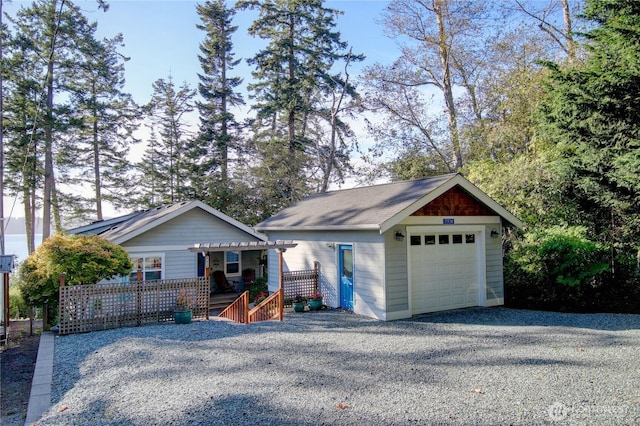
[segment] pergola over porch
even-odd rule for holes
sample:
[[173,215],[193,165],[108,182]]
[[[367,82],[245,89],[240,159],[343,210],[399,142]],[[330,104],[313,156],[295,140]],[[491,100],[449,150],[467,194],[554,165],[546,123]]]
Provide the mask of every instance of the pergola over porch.
[[[291,240],[277,240],[275,241],[259,241],[237,242],[196,243],[193,247],[189,247],[188,250],[195,253],[202,253],[206,255],[212,252],[243,251],[258,250],[264,250],[275,249],[279,254],[279,288],[283,288],[283,254],[287,249],[296,247],[298,244]],[[209,276],[208,266],[205,271],[205,276]]]

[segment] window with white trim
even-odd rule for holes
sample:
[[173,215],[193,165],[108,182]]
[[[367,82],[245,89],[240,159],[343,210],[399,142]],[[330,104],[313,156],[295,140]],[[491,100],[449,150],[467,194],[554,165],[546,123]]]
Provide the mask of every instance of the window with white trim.
[[241,259],[239,251],[226,251],[225,254],[225,275],[239,275],[241,268]]
[[129,282],[137,282],[139,277],[141,277],[143,281],[156,280],[162,279],[164,275],[163,270],[163,265],[164,263],[162,255],[147,255],[143,257],[131,257],[133,268],[129,276]]

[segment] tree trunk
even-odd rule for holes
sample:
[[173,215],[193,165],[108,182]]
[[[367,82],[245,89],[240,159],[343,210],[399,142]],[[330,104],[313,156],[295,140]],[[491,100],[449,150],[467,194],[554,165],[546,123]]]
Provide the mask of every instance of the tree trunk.
[[[0,71],[0,254],[5,255],[5,226],[4,203],[4,141],[3,137],[4,133],[3,120],[4,115],[3,102],[3,73]],[[3,64],[3,38],[0,38],[0,64]],[[2,16],[3,16],[2,10],[3,0],[0,0],[0,29],[3,24]]]
[[442,73],[442,87],[447,115],[453,154],[452,169],[456,172],[461,169],[463,165],[463,161],[457,124],[456,108],[455,108],[451,78],[451,74],[450,55],[447,40],[447,36],[444,21],[445,17],[444,6],[445,0],[435,0],[434,5],[434,11],[437,19],[439,40],[439,51]]
[[[92,133],[93,139],[94,180],[95,190],[95,197],[97,220],[99,221],[103,220],[102,204],[101,187],[101,176],[100,165],[98,137],[98,119],[97,114],[94,109],[93,117],[94,116]],[[94,100],[94,105],[96,105],[95,98]]]
[[563,16],[565,33],[565,37],[567,41],[567,53],[570,60],[574,60],[576,56],[576,44],[573,37],[572,28],[572,24],[569,5],[568,0],[563,0],[561,1],[563,12]]
[[44,177],[43,212],[43,241],[49,237],[51,232],[51,211],[53,175],[53,138],[52,134],[53,120],[53,78],[54,66],[52,57],[49,59],[46,85],[47,89],[46,111],[45,134],[45,154]]
[[[221,127],[221,135],[222,143],[219,147],[221,159],[221,179],[224,190],[228,190],[228,132],[229,120],[227,114],[227,107],[228,97],[227,93],[225,89],[220,99],[221,103],[222,120]],[[221,79],[226,90],[227,81],[226,75],[227,73],[226,53],[226,49],[223,49],[223,53],[221,56],[222,63],[221,68]],[[227,38],[227,34],[223,33],[221,36],[225,41]],[[223,205],[226,207],[226,199]]]

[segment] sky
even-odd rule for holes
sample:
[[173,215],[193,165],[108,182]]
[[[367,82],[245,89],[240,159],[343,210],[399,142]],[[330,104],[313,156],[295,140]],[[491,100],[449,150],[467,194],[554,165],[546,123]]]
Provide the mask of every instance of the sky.
[[[133,94],[135,100],[140,103],[149,100],[152,91],[151,87],[152,81],[172,75],[176,83],[186,82],[195,88],[197,84],[197,73],[201,71],[198,59],[199,46],[206,35],[195,26],[201,22],[196,10],[197,2],[180,0],[162,1],[110,1],[109,12],[98,11],[92,0],[84,0],[80,5],[87,4],[87,17],[98,22],[98,35],[103,36],[112,36],[120,32],[124,35],[125,45],[121,52],[132,59],[126,63],[126,90]],[[398,52],[394,42],[384,36],[381,25],[375,23],[388,2],[372,0],[326,1],[326,6],[345,11],[337,20],[337,29],[341,32],[343,40],[353,47],[354,52],[363,53],[367,58],[364,64],[392,60]],[[237,57],[245,59],[254,55],[262,41],[248,35],[246,31],[256,15],[253,11],[239,11],[232,22],[239,27],[232,39]],[[244,60],[234,71],[245,78],[245,84],[250,78],[251,69]]]
[[[198,82],[197,74],[201,69],[198,57],[200,45],[206,34],[195,26],[201,22],[195,6],[201,2],[181,0],[108,0],[109,8],[107,12],[99,10],[95,0],[75,0],[74,4],[81,8],[84,14],[90,22],[97,22],[97,38],[112,37],[119,33],[123,33],[125,46],[119,52],[131,59],[125,63],[125,84],[124,91],[130,93],[139,105],[146,104],[151,98],[153,82],[161,78],[166,79],[171,75],[177,87],[184,82],[196,90]],[[366,55],[365,61],[350,66],[350,74],[354,77],[365,67],[377,62],[389,63],[399,56],[399,49],[395,42],[384,35],[383,28],[379,21],[388,1],[380,0],[327,0],[324,6],[345,12],[336,19],[336,29],[353,50],[353,52]],[[251,11],[238,11],[232,24],[239,26],[232,38],[236,59],[243,59],[232,73],[244,78],[242,90],[251,79],[251,67],[247,65],[245,59],[253,56],[264,42],[247,34],[247,29],[257,14]],[[3,1],[3,11],[12,15],[21,7],[28,7],[33,1],[15,0]],[[352,125],[361,146],[367,146],[367,136],[362,122]],[[138,161],[145,147],[141,145],[132,150],[132,160]],[[250,105],[245,92],[245,100],[248,105],[239,114],[248,114]],[[12,216],[22,216],[22,208],[18,206]],[[189,118],[195,125],[198,121],[196,111]],[[5,208],[9,209],[13,200],[5,200]]]
[[[110,38],[119,33],[123,34],[125,46],[119,51],[130,59],[125,65],[126,84],[123,91],[130,93],[139,105],[145,105],[151,98],[153,82],[161,78],[166,79],[171,75],[177,87],[185,82],[192,88],[197,88],[198,80],[197,75],[201,70],[198,58],[199,46],[206,35],[195,26],[201,22],[195,7],[200,2],[181,0],[107,0],[110,7],[107,12],[98,9],[96,0],[72,0],[83,12],[90,22],[98,22],[97,36]],[[364,54],[366,58],[364,62],[350,66],[350,74],[355,78],[364,67],[378,63],[389,64],[400,55],[400,49],[396,42],[387,37],[379,20],[389,1],[385,0],[325,0],[325,6],[345,12],[336,19],[338,31],[355,53]],[[247,65],[245,59],[253,56],[265,42],[247,35],[247,29],[257,14],[251,11],[239,11],[232,22],[239,27],[233,37],[235,56],[243,61],[234,69],[234,74],[244,78],[243,89],[251,79],[251,67]],[[364,128],[364,121],[351,123],[361,149],[365,149],[373,143]],[[4,13],[12,15],[21,7],[28,7],[33,0],[1,0]],[[23,208],[19,200],[5,198],[5,216],[19,217],[23,215]],[[131,160],[138,161],[145,147],[140,145],[133,151]],[[117,212],[107,207],[105,213],[107,217],[128,213],[123,211]],[[195,126],[198,121],[196,111],[190,118]],[[342,187],[347,188],[357,184],[352,179]],[[358,164],[358,153],[354,153],[351,160]],[[249,104],[242,113],[248,115]],[[251,102],[245,94],[247,105]],[[232,5],[237,0],[229,0]]]
[[[132,94],[137,104],[144,104],[150,100],[153,82],[171,75],[176,85],[186,82],[193,88],[197,88],[197,73],[201,71],[198,57],[200,45],[206,34],[195,26],[201,22],[195,6],[201,2],[182,0],[108,0],[109,8],[107,12],[99,10],[95,0],[75,0],[75,4],[81,8],[89,21],[98,23],[97,37],[112,37],[119,33],[123,33],[125,46],[119,51],[130,59],[125,65],[125,91]],[[388,2],[384,0],[327,0],[325,6],[345,12],[336,19],[336,28],[355,53],[366,55],[366,60],[359,64],[353,64],[350,70],[353,76],[365,66],[378,62],[390,62],[398,56],[399,51],[395,43],[383,34],[383,27],[377,22]],[[253,56],[262,44],[262,40],[248,36],[247,29],[257,14],[252,11],[238,11],[232,24],[239,26],[232,39],[236,57],[243,60],[232,72],[244,78],[244,86],[251,78],[251,67],[247,65],[245,59]],[[5,0],[4,11],[13,14],[19,7],[31,5],[31,0]]]

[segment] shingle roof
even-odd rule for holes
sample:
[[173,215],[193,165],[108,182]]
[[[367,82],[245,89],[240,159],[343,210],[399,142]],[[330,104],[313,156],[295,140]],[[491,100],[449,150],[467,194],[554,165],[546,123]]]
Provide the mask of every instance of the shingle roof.
[[161,224],[177,216],[194,208],[199,208],[241,230],[249,234],[262,240],[266,240],[266,237],[257,233],[251,228],[199,201],[186,201],[170,205],[165,205],[134,213],[117,218],[95,222],[89,225],[69,230],[69,234],[97,234],[112,242],[119,244]]
[[384,231],[453,186],[460,185],[489,208],[515,226],[522,226],[521,222],[480,190],[459,174],[454,173],[429,178],[334,191],[312,195],[270,217],[255,227],[257,231],[296,230],[367,229]]
[[333,191],[312,195],[272,216],[256,226],[257,230],[272,230],[286,228],[329,228],[333,227],[344,228],[379,229],[382,223],[400,212],[457,175],[455,173],[435,177],[416,180],[396,182],[385,184],[342,190]]

